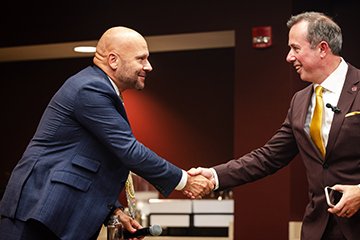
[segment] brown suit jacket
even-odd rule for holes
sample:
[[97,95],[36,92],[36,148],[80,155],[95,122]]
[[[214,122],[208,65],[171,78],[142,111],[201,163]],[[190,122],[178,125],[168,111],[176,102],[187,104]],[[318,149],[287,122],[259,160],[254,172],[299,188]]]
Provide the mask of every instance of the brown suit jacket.
[[[349,184],[354,185],[360,183],[360,114],[346,117],[347,112],[360,111],[360,96],[359,92],[360,70],[350,65],[349,66],[344,85],[338,104],[341,111],[335,114],[333,120],[329,135],[325,159],[321,155],[304,129],[306,116],[313,90],[312,84],[294,95],[286,118],[281,127],[271,139],[262,147],[247,154],[242,157],[214,167],[218,175],[220,189],[229,188],[253,181],[271,174],[286,166],[299,152],[306,168],[310,201],[306,208],[303,220],[302,235],[302,240],[320,240],[324,231],[329,217],[324,192],[324,187],[336,184]],[[346,238],[350,240],[360,240],[360,210],[352,218],[336,218]]]

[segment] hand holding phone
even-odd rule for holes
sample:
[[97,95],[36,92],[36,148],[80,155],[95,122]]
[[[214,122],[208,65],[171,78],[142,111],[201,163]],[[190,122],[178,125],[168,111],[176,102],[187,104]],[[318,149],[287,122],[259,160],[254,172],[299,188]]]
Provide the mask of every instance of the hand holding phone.
[[340,200],[343,194],[342,193],[342,192],[336,190],[331,187],[327,186],[326,186],[324,190],[325,190],[325,194],[327,203],[330,207],[334,207]]

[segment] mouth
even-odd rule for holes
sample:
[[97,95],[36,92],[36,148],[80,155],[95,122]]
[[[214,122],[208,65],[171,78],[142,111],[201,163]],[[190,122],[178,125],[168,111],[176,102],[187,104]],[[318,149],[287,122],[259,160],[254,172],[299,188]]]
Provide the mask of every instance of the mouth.
[[297,72],[298,73],[299,73],[301,69],[301,65],[294,65],[294,67]]
[[146,78],[147,73],[144,71],[140,71],[138,74],[139,77]]

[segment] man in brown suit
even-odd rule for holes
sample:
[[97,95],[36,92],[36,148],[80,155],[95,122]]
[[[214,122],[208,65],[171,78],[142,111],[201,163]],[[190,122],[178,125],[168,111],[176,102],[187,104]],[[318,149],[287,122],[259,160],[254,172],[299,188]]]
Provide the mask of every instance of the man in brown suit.
[[[226,189],[259,179],[275,172],[286,166],[299,152],[306,167],[309,189],[310,201],[306,209],[303,221],[301,235],[302,240],[336,239],[359,240],[360,236],[360,166],[360,70],[347,63],[340,55],[342,40],[341,29],[333,20],[321,13],[311,12],[306,12],[290,18],[287,24],[290,30],[288,44],[290,48],[286,60],[293,65],[302,80],[313,83],[294,95],[285,120],[280,128],[272,138],[263,146],[239,158],[211,168],[200,168],[188,170],[192,174],[202,174],[215,182],[215,189]],[[318,86],[322,86],[322,112],[319,135],[323,147],[317,147],[310,131],[316,100],[314,89]],[[327,205],[324,190],[324,186],[332,186],[343,193],[341,200],[333,208]]]

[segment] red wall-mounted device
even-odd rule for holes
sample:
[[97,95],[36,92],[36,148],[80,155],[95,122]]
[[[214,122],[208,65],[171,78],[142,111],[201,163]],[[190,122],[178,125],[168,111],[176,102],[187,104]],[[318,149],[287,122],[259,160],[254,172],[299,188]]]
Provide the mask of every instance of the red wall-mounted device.
[[272,44],[272,30],[271,26],[261,26],[257,27],[253,27],[252,30],[252,42],[253,48],[266,48],[271,46]]

